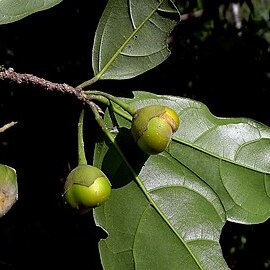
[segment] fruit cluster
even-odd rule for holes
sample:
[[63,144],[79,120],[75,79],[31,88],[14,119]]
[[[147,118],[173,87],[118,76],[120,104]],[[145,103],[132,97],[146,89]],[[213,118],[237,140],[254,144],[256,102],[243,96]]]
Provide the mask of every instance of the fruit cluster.
[[[179,118],[176,112],[169,107],[160,105],[149,105],[137,110],[133,117],[131,125],[131,132],[134,139],[141,150],[150,155],[154,155],[163,152],[168,146],[171,140],[173,134],[179,127]],[[101,205],[110,198],[111,190],[111,185],[109,180],[105,174],[98,168],[90,165],[79,165],[70,172],[67,178],[64,188],[64,197],[71,207],[79,210],[86,211]]]

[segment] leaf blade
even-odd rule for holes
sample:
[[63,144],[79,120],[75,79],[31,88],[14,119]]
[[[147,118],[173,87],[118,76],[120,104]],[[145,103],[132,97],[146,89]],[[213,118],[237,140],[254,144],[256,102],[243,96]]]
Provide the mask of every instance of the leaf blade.
[[[167,96],[159,96],[148,93],[139,92],[135,93],[135,97],[131,102],[134,107],[140,107],[149,104],[161,104],[170,106],[176,110],[180,117],[180,127],[174,136],[174,141],[168,150],[177,160],[189,168],[204,181],[212,187],[219,196],[227,212],[228,220],[241,223],[251,224],[263,222],[270,217],[269,183],[270,179],[270,129],[261,123],[247,118],[224,118],[214,116],[204,104],[190,99]],[[221,164],[234,172],[229,177],[224,174],[220,175]],[[248,184],[245,185],[242,179],[246,179]],[[261,202],[260,206],[257,202]]]
[[[171,143],[166,151],[158,155],[148,157],[136,151],[136,146],[129,142],[121,148],[132,165],[138,177],[134,178],[134,174],[123,173],[128,169],[114,154],[108,155],[110,147],[106,146],[96,157],[99,164],[109,173],[111,169],[109,164],[113,157],[116,160],[112,174],[113,182],[112,200],[108,201],[103,207],[95,210],[95,217],[97,224],[105,229],[109,236],[100,242],[100,251],[104,269],[145,269],[153,267],[157,269],[168,269],[167,263],[171,263],[172,269],[176,269],[180,266],[184,269],[229,269],[223,257],[219,242],[220,233],[226,219],[237,223],[254,224],[265,221],[270,215],[269,209],[270,167],[270,128],[253,120],[245,118],[223,118],[214,116],[204,104],[190,99],[170,96],[161,96],[145,92],[134,92],[134,99],[123,99],[136,108],[152,104],[160,104],[172,107],[180,115],[180,128],[175,134]],[[130,123],[121,115],[116,117],[121,130],[130,128]],[[127,234],[132,240],[130,249],[117,250],[118,244],[127,243],[126,238]],[[140,220],[142,225],[139,230],[130,229],[135,216]],[[110,129],[114,126],[106,114],[105,121]],[[137,215],[138,208],[148,215]],[[119,185],[118,181],[122,176],[126,180]],[[111,266],[111,261],[115,261],[115,268]],[[162,268],[165,260],[167,268]],[[147,257],[151,249],[151,258]],[[126,223],[121,228],[121,221]],[[169,236],[165,240],[162,235]],[[120,228],[115,220],[120,222]],[[122,263],[122,268],[116,268]],[[129,186],[130,192],[125,191]],[[173,184],[178,181],[178,186]],[[106,219],[110,216],[111,220]],[[173,264],[178,262],[177,266]]]
[[[105,163],[110,163],[111,159],[106,157],[103,152],[105,162],[103,162],[102,169],[107,175],[112,174],[109,178],[112,180],[113,191],[110,199],[105,205],[95,209],[94,216],[97,224],[108,232],[109,236],[106,240],[101,240],[99,247],[104,269],[176,269],[180,266],[186,269],[217,269],[228,269],[222,255],[221,249],[218,242],[220,233],[225,221],[225,215],[223,207],[213,191],[192,173],[167,153],[149,158],[141,168],[136,184],[132,173],[123,177],[124,167],[119,164],[118,172],[114,169],[113,174],[110,169]],[[117,183],[119,176],[125,178],[127,183],[119,187]],[[210,257],[201,256],[202,247],[212,253]],[[144,185],[144,193],[137,184]],[[140,156],[136,154],[136,160],[140,160]],[[181,200],[185,201],[184,205],[179,204]],[[205,217],[206,211],[209,215],[207,220]],[[118,159],[114,152],[113,158]],[[160,168],[164,168],[159,175]],[[111,151],[108,147],[106,151]],[[175,169],[173,173],[171,168]]]
[[56,5],[63,1],[61,0],[27,0],[23,1],[13,0],[0,0],[0,25],[14,22],[24,18],[36,12],[42,11],[51,8]]
[[118,0],[114,1],[110,0],[108,3],[98,25],[94,41],[92,57],[93,69],[96,76],[101,79],[126,79],[134,77],[158,65],[166,59],[170,55],[166,42],[167,37],[176,23],[169,19],[156,13],[163,3],[168,1],[163,0],[159,2],[151,0],[145,1],[129,1]]

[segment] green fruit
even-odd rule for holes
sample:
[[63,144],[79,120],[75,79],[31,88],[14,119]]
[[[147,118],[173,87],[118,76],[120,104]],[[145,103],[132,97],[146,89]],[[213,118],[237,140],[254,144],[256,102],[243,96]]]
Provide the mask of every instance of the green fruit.
[[17,177],[15,169],[12,168],[8,166],[0,164],[0,217],[1,217],[7,213],[17,200],[18,198],[18,192]]
[[79,165],[70,172],[67,178],[64,188],[64,197],[71,207],[80,210],[88,210],[101,205],[103,203],[110,197],[111,191],[111,186],[110,182],[106,176],[99,168],[89,165]]
[[172,109],[168,107],[160,105],[150,105],[139,109],[137,111],[133,118],[131,126],[131,131],[134,139],[137,143],[140,148],[146,153],[151,155],[160,153],[166,149],[169,144],[171,140],[172,135],[179,127],[179,118],[176,112]]

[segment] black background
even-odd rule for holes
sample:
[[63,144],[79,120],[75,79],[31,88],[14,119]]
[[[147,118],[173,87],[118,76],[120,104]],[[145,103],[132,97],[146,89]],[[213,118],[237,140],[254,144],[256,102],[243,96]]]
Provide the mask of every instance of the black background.
[[[77,125],[81,104],[71,96],[46,91],[23,85],[8,84],[2,81],[0,85],[0,126],[11,121],[18,121],[17,125],[0,135],[0,162],[16,168],[18,174],[19,200],[6,215],[0,219],[0,269],[62,269],[68,267],[78,269],[101,269],[97,246],[98,241],[104,233],[94,225],[92,214],[79,215],[64,204],[61,196],[64,180],[70,169],[76,165],[77,159]],[[98,82],[96,87],[116,95],[130,96],[132,90],[145,90],[160,94],[169,94],[188,97],[204,102],[214,115],[227,117],[249,117],[270,126],[269,107],[270,88],[267,73],[269,69],[269,57],[266,44],[251,33],[238,37],[231,31],[217,28],[212,36],[197,46],[188,46],[197,42],[192,33],[198,30],[200,22],[179,23],[174,32],[171,57],[157,68],[131,80]],[[75,86],[93,76],[91,65],[91,53],[94,35],[99,19],[107,1],[77,1],[65,0],[54,8],[34,14],[18,22],[0,26],[0,64],[14,68],[17,72],[33,74],[55,82],[66,83]],[[221,238],[221,243],[225,258],[231,269],[270,269],[269,239],[269,221],[256,225],[242,225],[228,222],[225,226]],[[95,137],[96,127],[92,117],[88,115],[87,137],[86,141],[88,162],[92,163],[92,143]]]

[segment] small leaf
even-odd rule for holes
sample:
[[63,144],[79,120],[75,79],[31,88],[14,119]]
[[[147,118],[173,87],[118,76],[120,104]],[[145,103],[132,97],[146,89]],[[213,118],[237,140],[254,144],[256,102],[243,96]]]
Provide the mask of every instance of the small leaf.
[[24,1],[18,0],[0,0],[0,25],[2,24],[6,24],[14,22],[19,20],[36,12],[48,9],[62,2],[62,0],[22,0]]
[[[173,28],[177,23],[164,15],[173,8],[169,9],[170,0],[164,0],[160,1],[154,0],[133,0],[129,1],[119,0],[109,0],[107,5],[101,18],[96,32],[93,49],[93,69],[95,74],[101,79],[126,79],[134,77],[147,71],[153,68],[161,63],[169,56],[170,52],[167,45],[167,38]],[[162,12],[158,9],[163,8]]]
[[8,166],[0,164],[0,217],[1,217],[6,214],[17,200],[18,196],[18,192],[17,179],[16,171],[12,168]]

